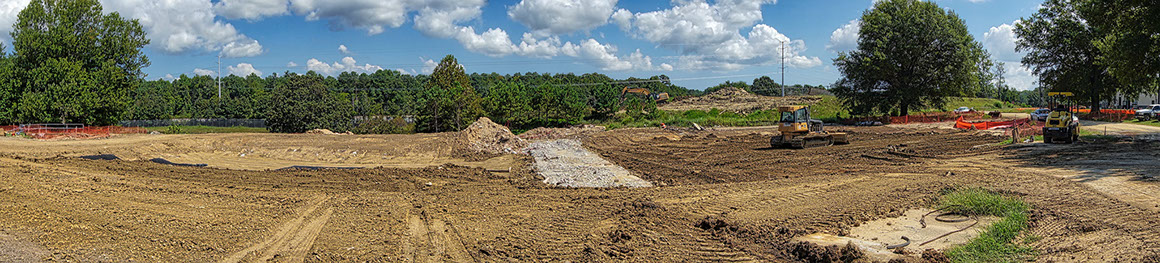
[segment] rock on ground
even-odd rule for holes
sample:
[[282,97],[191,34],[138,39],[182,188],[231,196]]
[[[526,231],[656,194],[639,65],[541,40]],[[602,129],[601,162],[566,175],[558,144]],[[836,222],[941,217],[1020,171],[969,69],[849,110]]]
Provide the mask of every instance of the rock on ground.
[[551,185],[569,187],[652,187],[651,183],[631,174],[631,172],[602,158],[597,154],[588,150],[581,145],[580,141],[572,139],[563,139],[559,140],[547,141],[532,143],[526,149],[535,159],[534,168],[544,178],[544,182]]

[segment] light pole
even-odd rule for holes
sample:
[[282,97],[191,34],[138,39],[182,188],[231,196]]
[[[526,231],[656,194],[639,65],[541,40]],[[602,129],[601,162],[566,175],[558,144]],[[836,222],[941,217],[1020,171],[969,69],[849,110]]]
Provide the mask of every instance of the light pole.
[[218,58],[218,71],[215,77],[216,77],[216,81],[218,93],[218,98],[221,99],[221,84],[220,80],[221,70],[221,53],[219,53]]
[[778,41],[781,42],[781,59],[781,82],[779,86],[781,87],[781,96],[785,97],[785,83],[784,79],[785,75],[785,42],[781,40]]

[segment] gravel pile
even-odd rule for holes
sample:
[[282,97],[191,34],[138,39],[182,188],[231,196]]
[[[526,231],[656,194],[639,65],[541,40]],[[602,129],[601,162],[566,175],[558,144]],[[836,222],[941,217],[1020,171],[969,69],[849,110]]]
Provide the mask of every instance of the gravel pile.
[[497,154],[505,153],[518,154],[528,144],[523,140],[515,135],[506,127],[495,123],[486,117],[482,117],[461,132],[460,131],[461,142],[466,144],[467,148],[473,151]]
[[525,150],[534,157],[535,161],[533,166],[538,173],[545,178],[544,182],[550,185],[566,187],[652,187],[651,183],[631,174],[631,172],[604,159],[583,147],[578,140],[570,139],[555,140],[531,143]]
[[814,104],[820,101],[822,97],[816,96],[788,96],[784,97],[764,96],[750,93],[742,89],[733,87],[726,87],[702,96],[685,98],[670,102],[658,107],[663,110],[683,111],[690,110],[703,110],[707,111],[715,108],[723,111],[727,111],[745,114],[760,110],[766,110],[775,109],[779,106],[802,105],[807,105]]

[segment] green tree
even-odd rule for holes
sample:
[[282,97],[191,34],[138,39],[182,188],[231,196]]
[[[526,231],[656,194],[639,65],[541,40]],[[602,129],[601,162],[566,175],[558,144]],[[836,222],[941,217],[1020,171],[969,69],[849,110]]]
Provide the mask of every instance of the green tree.
[[1095,41],[1102,39],[1105,33],[1088,22],[1077,8],[1081,7],[1080,1],[1066,0],[1047,0],[1036,13],[1017,24],[1014,31],[1019,38],[1016,49],[1028,52],[1022,59],[1022,63],[1031,68],[1038,77],[1040,84],[1054,91],[1073,91],[1080,100],[1086,100],[1091,109],[1098,111],[1101,99],[1113,96],[1123,87],[1108,74],[1108,67],[1099,63],[1097,59],[1103,54],[1096,46]]
[[767,76],[762,76],[753,80],[753,84],[751,88],[752,93],[760,95],[771,96],[776,94],[779,95],[785,95],[781,93],[780,85],[771,78]]
[[521,126],[527,125],[531,122],[529,114],[533,111],[530,102],[530,98],[527,94],[527,90],[523,85],[516,83],[503,82],[497,84],[490,89],[485,99],[486,107],[490,117],[495,121],[506,125]]
[[464,71],[463,66],[458,63],[454,56],[448,55],[437,65],[425,86],[431,99],[428,103],[431,110],[429,114],[433,116],[432,123],[433,131],[461,130],[484,114],[480,97],[476,93]]
[[314,129],[327,129],[338,132],[350,130],[353,120],[352,114],[354,110],[349,99],[331,92],[326,85],[322,76],[312,71],[304,75],[294,75],[286,76],[287,79],[285,83],[275,88],[271,98],[271,103],[266,116],[266,126],[274,132],[299,133]]
[[888,113],[892,112],[900,116],[920,107],[944,107],[950,97],[967,95],[978,87],[979,80],[985,70],[980,66],[987,61],[986,53],[968,32],[965,23],[953,12],[948,12],[934,3],[914,0],[886,0],[877,3],[863,14],[857,49],[848,53],[841,53],[833,62],[843,74],[833,91],[854,114]]
[[0,43],[0,104],[5,106],[0,106],[0,124],[15,122],[15,113],[16,107],[11,107],[18,104],[16,104],[21,94],[21,88],[19,80],[17,78],[17,72],[13,64],[13,60],[6,55],[4,44]]
[[15,71],[21,73],[14,77],[22,80],[16,116],[19,121],[30,122],[81,122],[100,125],[115,124],[129,105],[130,94],[140,82],[142,76],[141,69],[150,63],[140,49],[149,43],[141,26],[137,20],[122,19],[118,13],[102,14],[102,6],[95,0],[33,0],[19,14],[12,31]]
[[1102,52],[1098,58],[1100,63],[1107,66],[1109,74],[1118,79],[1120,83],[1134,89],[1124,93],[1136,93],[1144,91],[1156,92],[1160,85],[1160,36],[1160,3],[1153,0],[1088,0],[1079,2],[1080,7],[1078,9],[1086,21],[1096,27],[1102,28],[1105,34],[1094,40],[1094,44]]

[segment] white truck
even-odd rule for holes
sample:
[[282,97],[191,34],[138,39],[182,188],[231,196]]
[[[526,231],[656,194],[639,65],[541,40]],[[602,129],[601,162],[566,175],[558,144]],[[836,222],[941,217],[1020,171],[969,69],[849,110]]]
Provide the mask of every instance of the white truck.
[[1154,104],[1146,107],[1142,109],[1135,110],[1135,116],[1137,120],[1142,121],[1147,121],[1157,119],[1158,114],[1160,114],[1160,104]]

